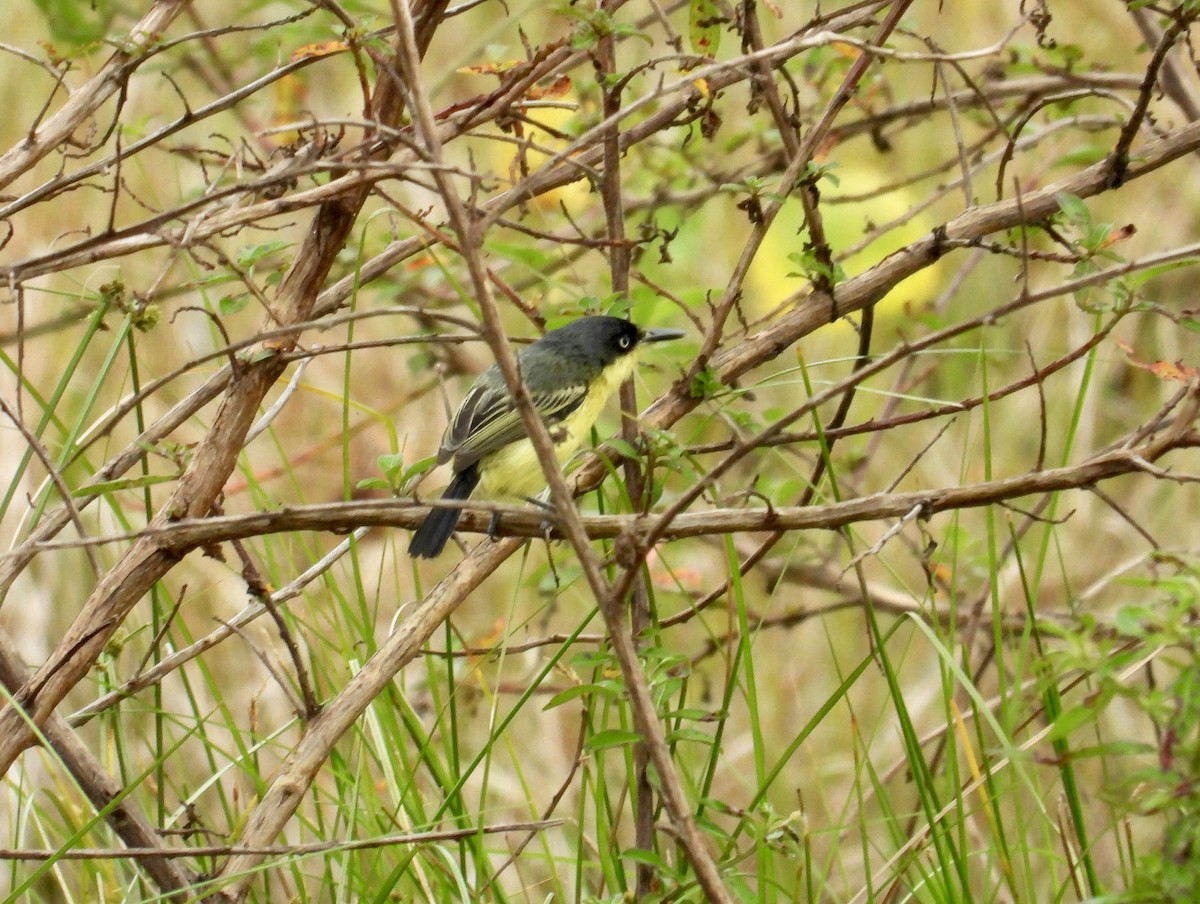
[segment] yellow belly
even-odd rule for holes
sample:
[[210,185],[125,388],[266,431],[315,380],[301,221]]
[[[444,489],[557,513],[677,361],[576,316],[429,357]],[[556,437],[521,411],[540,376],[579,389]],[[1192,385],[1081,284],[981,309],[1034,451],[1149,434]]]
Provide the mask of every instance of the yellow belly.
[[[477,498],[530,497],[541,491],[546,485],[544,473],[531,442],[527,439],[522,439],[487,456],[480,462],[481,480],[474,494]],[[582,404],[563,421],[550,427],[550,435],[555,441],[555,452],[561,466],[580,448],[613,392],[632,374],[639,349],[635,349],[611,365],[603,372]]]

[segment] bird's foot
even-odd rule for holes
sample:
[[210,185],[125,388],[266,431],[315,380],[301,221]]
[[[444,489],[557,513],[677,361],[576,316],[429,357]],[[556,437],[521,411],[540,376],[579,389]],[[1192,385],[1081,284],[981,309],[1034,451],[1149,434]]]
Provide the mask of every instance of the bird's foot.
[[525,497],[525,500],[543,512],[544,516],[539,526],[540,534],[548,546],[551,541],[552,535],[556,527],[556,514],[553,504],[548,500],[543,498]]

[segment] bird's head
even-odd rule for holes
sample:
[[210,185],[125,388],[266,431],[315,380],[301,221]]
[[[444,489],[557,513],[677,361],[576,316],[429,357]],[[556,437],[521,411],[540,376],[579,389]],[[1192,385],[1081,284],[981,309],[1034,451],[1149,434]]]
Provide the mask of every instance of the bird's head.
[[631,353],[647,344],[679,338],[685,335],[683,331],[670,329],[641,329],[630,321],[618,317],[606,316],[585,316],[548,333],[537,343],[570,355],[576,360],[585,360],[603,367]]

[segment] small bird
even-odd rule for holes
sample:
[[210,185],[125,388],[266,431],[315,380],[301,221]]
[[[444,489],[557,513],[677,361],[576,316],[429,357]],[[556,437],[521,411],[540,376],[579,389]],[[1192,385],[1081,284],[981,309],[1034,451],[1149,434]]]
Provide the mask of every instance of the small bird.
[[[585,316],[551,332],[517,353],[520,375],[536,410],[540,413],[554,443],[560,464],[570,458],[582,443],[614,390],[632,374],[640,352],[650,343],[680,338],[683,331],[662,329],[642,330],[627,320],[609,316]],[[477,490],[484,497],[527,497],[539,491],[545,483],[541,465],[499,368],[495,364],[477,378],[444,433],[437,457],[439,465],[453,459],[453,478],[441,497],[445,500],[465,500]],[[413,534],[408,551],[411,557],[435,558],[442,552],[460,517],[460,508],[442,507],[433,509]]]

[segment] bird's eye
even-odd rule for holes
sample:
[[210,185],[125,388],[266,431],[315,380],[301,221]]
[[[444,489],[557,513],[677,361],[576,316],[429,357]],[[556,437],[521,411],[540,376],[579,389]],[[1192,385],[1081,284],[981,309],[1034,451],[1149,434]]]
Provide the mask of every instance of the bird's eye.
[[631,342],[631,338],[627,335],[623,335],[618,340],[618,344],[621,349],[629,349]]

